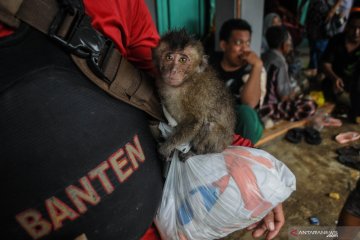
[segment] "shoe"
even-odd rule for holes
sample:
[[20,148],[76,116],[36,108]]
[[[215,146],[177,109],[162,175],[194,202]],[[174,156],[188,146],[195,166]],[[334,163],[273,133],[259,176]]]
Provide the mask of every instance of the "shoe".
[[319,131],[311,127],[306,127],[304,130],[305,141],[309,144],[314,145],[319,145],[322,141],[322,139]]
[[345,155],[341,155],[338,157],[338,161],[343,164],[347,166],[355,169],[360,171],[360,155],[355,156]]
[[303,129],[301,128],[295,128],[291,129],[286,133],[285,138],[287,140],[290,142],[295,144],[300,143],[301,140],[303,136]]
[[335,138],[335,139],[338,143],[343,144],[350,142],[355,141],[359,139],[360,139],[360,134],[358,132],[350,131],[348,132],[346,132],[338,134]]

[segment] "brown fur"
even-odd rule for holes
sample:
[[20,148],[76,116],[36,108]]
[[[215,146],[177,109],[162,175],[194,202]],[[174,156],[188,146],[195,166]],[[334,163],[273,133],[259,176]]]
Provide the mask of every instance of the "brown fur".
[[[157,79],[160,96],[163,104],[170,114],[178,123],[172,136],[167,139],[160,147],[159,152],[166,157],[170,155],[171,151],[177,146],[183,143],[191,142],[193,148],[197,154],[202,154],[218,152],[222,152],[232,142],[235,125],[235,115],[232,97],[222,82],[217,78],[215,73],[207,64],[204,60],[203,49],[199,41],[189,40],[185,38],[185,43],[179,44],[183,48],[171,49],[169,41],[173,38],[180,42],[179,31],[171,32],[161,39],[159,46],[154,50],[154,57],[155,63],[158,67],[161,76]],[[182,63],[178,60],[183,57],[187,59],[186,63]]]

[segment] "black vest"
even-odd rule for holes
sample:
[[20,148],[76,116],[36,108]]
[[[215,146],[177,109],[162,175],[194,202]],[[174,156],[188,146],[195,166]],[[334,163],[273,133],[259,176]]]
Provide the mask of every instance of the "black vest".
[[89,240],[96,239],[112,240],[139,239],[150,225],[155,214],[161,198],[162,181],[155,143],[149,131],[145,113],[127,104],[112,98],[88,80],[73,64],[68,53],[51,41],[49,37],[23,24],[13,35],[0,39],[0,139],[2,219],[1,238],[6,239],[73,239],[84,232]]

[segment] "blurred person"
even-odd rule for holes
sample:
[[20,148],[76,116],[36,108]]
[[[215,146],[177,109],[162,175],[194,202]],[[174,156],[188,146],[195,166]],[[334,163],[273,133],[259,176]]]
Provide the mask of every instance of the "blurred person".
[[307,12],[306,20],[305,24],[306,32],[309,44],[310,52],[310,59],[308,69],[306,72],[307,76],[314,77],[319,74],[320,69],[319,66],[322,55],[326,48],[328,43],[329,37],[327,30],[327,25],[334,16],[338,8],[344,0],[336,0],[336,2],[331,5],[329,4],[328,0],[310,0]]
[[263,26],[262,44],[261,47],[261,54],[267,51],[269,48],[266,38],[266,32],[270,27],[275,26],[280,26],[282,25],[282,21],[279,15],[275,13],[270,13],[265,16]]
[[[355,120],[356,115],[356,101],[359,91],[357,90],[359,87],[358,70],[360,67],[360,14],[359,7],[354,7],[350,14],[349,19],[344,32],[336,35],[331,39],[323,57],[323,67],[326,78],[327,78],[324,84],[324,90],[327,97],[334,100],[339,103],[343,103],[350,108],[349,116],[351,120]],[[349,98],[349,94],[352,96]]]
[[316,109],[316,104],[309,100],[304,99],[300,93],[300,89],[295,79],[292,78],[289,73],[289,68],[285,58],[292,50],[292,43],[290,33],[282,26],[276,26],[268,29],[266,36],[270,49],[261,56],[267,73],[267,93],[265,99],[264,104],[260,109],[260,114],[263,119],[270,118],[274,120],[285,119],[285,120],[296,121],[305,118],[314,114]]
[[213,65],[219,76],[224,82],[236,99],[236,103],[237,123],[235,132],[245,138],[250,139],[254,145],[260,138],[263,131],[263,127],[255,108],[262,104],[266,89],[266,74],[261,59],[250,49],[251,35],[252,31],[249,23],[242,19],[230,19],[223,24],[220,30],[220,45],[221,53],[217,55],[212,56]]

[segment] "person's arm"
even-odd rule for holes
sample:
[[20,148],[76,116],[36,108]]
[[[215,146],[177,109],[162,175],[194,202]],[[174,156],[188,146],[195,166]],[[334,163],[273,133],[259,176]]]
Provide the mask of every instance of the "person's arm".
[[340,76],[338,76],[335,72],[333,68],[333,63],[336,57],[336,53],[335,55],[336,50],[342,42],[337,39],[340,39],[336,37],[331,39],[330,40],[323,54],[322,59],[322,66],[325,76],[333,82],[335,92],[342,92],[343,90],[343,81]]
[[335,92],[340,92],[344,91],[343,86],[344,88],[344,84],[342,78],[341,78],[333,71],[332,64],[328,62],[324,62],[323,65],[323,69],[324,73],[333,83]]
[[159,39],[159,35],[150,13],[144,0],[130,0],[126,1],[118,0],[105,0],[101,1],[85,0],[84,1],[86,13],[92,18],[92,26],[113,40],[121,54],[136,67],[147,72],[154,72],[154,66],[152,60],[152,48],[157,46]]
[[326,18],[326,22],[330,21],[331,19],[335,14],[337,10],[340,7],[341,3],[345,0],[337,0],[336,2],[331,8],[328,13]]
[[290,81],[289,74],[287,70],[285,65],[281,66],[278,66],[277,82],[276,89],[277,94],[280,98],[281,101],[289,100],[293,97],[293,93],[292,89],[290,85]]
[[[136,66],[141,69],[146,71],[152,75],[156,73],[152,58],[152,49],[157,46],[160,38],[156,27],[149,10],[144,0],[140,0],[138,3],[136,12],[131,20],[133,24],[128,47],[127,51],[128,53],[128,60],[132,62]],[[135,0],[131,0],[132,3]]]
[[257,106],[260,100],[261,92],[260,84],[262,68],[263,68],[263,64],[261,60],[255,53],[251,51],[244,58],[244,60],[248,62],[252,67],[251,72],[250,72],[248,81],[245,83],[242,89],[240,94],[242,103],[254,108]]
[[282,204],[280,203],[259,222],[253,224],[248,227],[247,226],[247,230],[252,231],[252,237],[257,238],[265,235],[266,236],[266,240],[270,240],[276,237],[285,223],[285,219],[283,211]]

